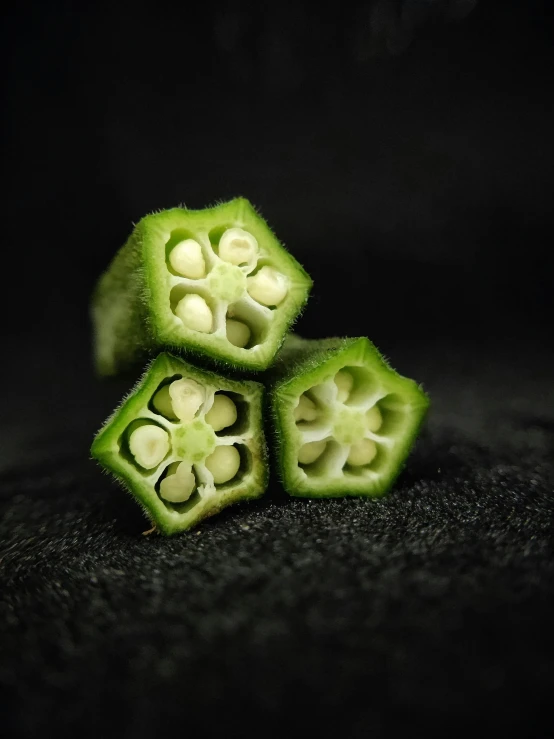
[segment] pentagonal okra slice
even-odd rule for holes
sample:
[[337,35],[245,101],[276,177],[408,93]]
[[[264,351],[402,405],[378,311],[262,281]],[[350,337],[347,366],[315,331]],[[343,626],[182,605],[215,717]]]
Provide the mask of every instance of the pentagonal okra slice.
[[91,451],[93,457],[118,478],[142,506],[148,516],[162,533],[170,534],[187,529],[238,500],[260,497],[265,490],[267,482],[267,457],[262,425],[262,386],[256,382],[231,380],[213,372],[201,370],[167,353],[162,353],[152,363],[134,390],[96,436]]
[[95,352],[98,371],[102,374],[115,374],[130,367],[149,353],[168,348],[185,349],[239,369],[262,370],[271,364],[287,330],[306,302],[312,281],[299,263],[285,250],[266,223],[247,200],[238,198],[227,203],[203,210],[176,208],[148,215],[138,223],[130,237],[99,281],[93,298],[92,315],[95,331]]
[[277,439],[277,463],[285,488],[290,495],[319,497],[353,495],[376,496],[387,491],[397,477],[416,438],[429,404],[428,397],[415,382],[396,373],[386,362],[374,345],[367,338],[309,341],[290,335],[287,339],[277,361],[270,401]]

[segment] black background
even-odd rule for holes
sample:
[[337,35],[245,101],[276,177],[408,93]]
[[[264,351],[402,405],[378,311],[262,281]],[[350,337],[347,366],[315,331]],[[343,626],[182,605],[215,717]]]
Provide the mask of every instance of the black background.
[[[505,735],[544,736],[547,725],[540,717],[552,687],[552,516],[554,424],[552,328],[554,113],[552,88],[553,22],[548,3],[379,0],[313,8],[300,3],[206,2],[198,5],[48,2],[15,4],[4,20],[6,210],[3,219],[3,391],[0,460],[1,683],[4,687],[7,732],[27,737],[46,731],[140,737],[175,724],[201,735],[245,734],[254,720],[261,735],[293,726],[318,733],[331,728],[340,736],[389,736],[396,730],[495,730]],[[89,293],[100,272],[142,214],[181,203],[196,208],[240,194],[251,199],[315,280],[313,297],[296,328],[308,336],[370,335],[400,371],[421,381],[434,399],[429,424],[396,488],[385,501],[308,502],[285,499],[276,484],[260,503],[234,509],[171,542],[138,536],[145,526],[131,502],[86,459],[93,433],[129,386],[127,381],[98,384],[90,369]]]

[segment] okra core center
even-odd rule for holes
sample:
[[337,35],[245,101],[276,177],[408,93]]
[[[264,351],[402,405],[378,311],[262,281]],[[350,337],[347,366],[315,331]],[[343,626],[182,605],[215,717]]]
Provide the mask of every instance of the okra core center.
[[333,436],[339,443],[346,444],[351,444],[359,442],[364,438],[366,430],[366,423],[363,411],[349,408],[343,408],[338,411],[333,426]]
[[246,290],[246,276],[244,272],[240,267],[229,264],[220,263],[215,266],[210,274],[208,281],[212,296],[217,299],[227,302],[234,302],[243,296]]
[[182,459],[186,459],[195,462],[200,462],[214,451],[216,444],[216,437],[213,428],[206,423],[204,419],[199,418],[191,423],[181,426],[175,430],[174,435],[175,450],[178,457]]

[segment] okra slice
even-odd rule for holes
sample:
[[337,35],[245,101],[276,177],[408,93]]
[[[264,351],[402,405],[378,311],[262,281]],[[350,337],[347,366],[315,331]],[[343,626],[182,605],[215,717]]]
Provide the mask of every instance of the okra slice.
[[390,488],[400,471],[416,438],[429,404],[428,395],[412,380],[401,376],[391,368],[373,344],[366,338],[312,341],[291,335],[286,340],[275,365],[270,403],[277,440],[277,465],[286,491],[294,496],[325,497],[353,495],[374,496],[383,494]]
[[91,454],[129,490],[158,529],[167,535],[185,530],[236,501],[262,496],[266,488],[268,471],[266,449],[262,427],[262,386],[258,382],[230,380],[216,373],[199,369],[168,353],[161,353],[152,363],[136,387],[99,432],[92,445]]
[[149,215],[141,219],[96,286],[92,302],[96,366],[101,375],[113,375],[131,368],[147,356],[163,349],[188,350],[234,368],[246,370],[264,370],[272,363],[288,329],[306,302],[312,282],[302,267],[283,247],[264,220],[246,199],[238,198],[205,210],[174,208]]

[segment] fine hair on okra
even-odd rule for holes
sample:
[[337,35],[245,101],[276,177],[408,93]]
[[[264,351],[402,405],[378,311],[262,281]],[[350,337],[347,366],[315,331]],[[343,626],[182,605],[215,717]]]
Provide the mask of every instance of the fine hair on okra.
[[138,384],[99,432],[92,445],[91,454],[128,489],[161,533],[170,534],[187,529],[236,501],[259,497],[266,490],[268,470],[266,449],[262,423],[262,386],[254,381],[228,379],[217,373],[200,369],[168,353],[161,353],[151,364]]
[[272,363],[288,329],[305,305],[312,284],[309,276],[277,239],[265,221],[245,198],[236,199],[202,210],[175,208],[148,215],[140,220],[97,284],[92,301],[96,368],[101,375],[114,375],[132,368],[160,350],[185,351],[216,361],[218,367],[245,370],[264,370]]
[[384,493],[390,488],[400,471],[416,438],[429,404],[428,397],[416,382],[401,376],[390,367],[373,344],[367,338],[310,340],[291,335],[286,339],[275,366],[270,394],[270,406],[276,437],[276,463],[285,489],[291,496],[326,497],[350,495],[376,496]]

